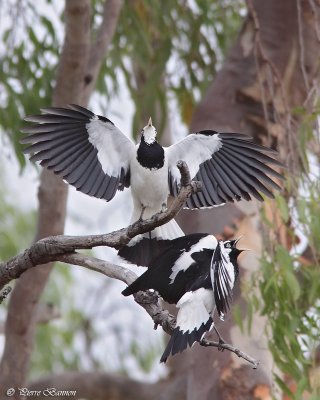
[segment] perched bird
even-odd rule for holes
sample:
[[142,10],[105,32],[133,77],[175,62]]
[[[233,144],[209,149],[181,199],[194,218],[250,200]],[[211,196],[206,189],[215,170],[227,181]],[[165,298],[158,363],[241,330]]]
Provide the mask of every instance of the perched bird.
[[[193,234],[177,238],[171,241],[166,241],[167,249],[151,262],[148,270],[122,292],[123,295],[128,296],[142,290],[155,289],[166,302],[176,304],[179,309],[177,316],[176,326],[160,361],[165,362],[170,354],[175,354],[181,352],[196,342],[200,342],[205,333],[214,327],[212,314],[215,308],[219,316],[222,320],[224,315],[229,310],[232,297],[232,291],[239,272],[237,257],[243,250],[237,249],[236,245],[239,239],[224,241],[218,241],[213,235],[205,234]],[[139,242],[134,246],[140,246]]]
[[[185,161],[189,168],[191,177],[204,183],[202,192],[194,193],[186,202],[186,208],[193,209],[212,207],[226,202],[243,199],[250,200],[252,196],[263,202],[260,192],[269,197],[273,197],[271,188],[279,190],[280,186],[267,175],[282,179],[280,174],[266,164],[271,164],[281,167],[281,163],[274,158],[276,151],[253,143],[251,138],[243,134],[231,133],[219,133],[210,130],[206,130],[191,134],[184,139],[167,148],[162,147],[156,140],[157,132],[150,119],[147,125],[142,129],[140,142],[136,145],[126,136],[107,118],[97,115],[78,105],[70,105],[69,108],[43,108],[41,115],[28,116],[24,120],[36,123],[22,130],[27,135],[20,143],[31,143],[23,152],[33,154],[30,159],[53,171],[78,190],[86,194],[109,201],[113,198],[116,192],[130,186],[133,202],[132,223],[141,218],[147,219],[166,207],[168,195],[177,196],[179,189],[180,175],[176,164],[180,160]],[[173,219],[168,223],[155,229],[150,236],[170,239],[183,235],[182,231]]]

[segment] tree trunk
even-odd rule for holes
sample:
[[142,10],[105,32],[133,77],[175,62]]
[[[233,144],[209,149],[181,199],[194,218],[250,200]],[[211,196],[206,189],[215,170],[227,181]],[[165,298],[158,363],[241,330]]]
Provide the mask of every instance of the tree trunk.
[[[53,106],[65,106],[70,103],[86,105],[96,82],[100,64],[111,41],[116,25],[122,3],[121,0],[109,0],[105,2],[103,21],[98,31],[96,41],[90,45],[90,24],[91,0],[67,0],[65,7],[65,38],[57,75],[57,81],[53,96]],[[52,263],[28,271],[18,280],[10,299],[5,331],[6,339],[4,352],[0,366],[0,388],[21,387],[25,385],[33,343],[36,326],[37,307],[42,293],[52,269]],[[66,212],[67,186],[63,181],[48,170],[42,170],[38,195],[39,201],[38,225],[35,240],[52,235],[63,234]],[[90,74],[91,80],[84,79]],[[1,390],[0,397],[6,393]]]
[[[203,129],[248,133],[254,137],[256,141],[279,149],[282,161],[289,163],[290,171],[294,170],[297,158],[296,147],[297,124],[293,125],[290,119],[290,109],[303,104],[314,81],[317,76],[319,63],[319,46],[315,28],[317,21],[308,1],[274,0],[265,1],[261,0],[252,1],[248,0],[249,11],[237,40],[207,93],[194,113],[191,126],[191,132]],[[241,364],[236,358],[225,352],[221,353],[214,349],[202,349],[197,346],[172,361],[173,372],[180,368],[187,377],[188,384],[187,400],[217,398],[221,400],[235,398],[239,400],[251,398],[269,399],[271,395],[272,361],[267,349],[267,338],[264,332],[264,320],[258,316],[254,317],[250,338],[240,332],[229,315],[224,323],[218,323],[223,337],[262,362],[258,370],[253,370],[250,366]],[[247,253],[241,259],[240,281],[260,267],[255,255],[261,254],[262,241],[258,208],[256,202],[243,202],[242,204],[230,205],[212,210],[194,212],[184,211],[180,213],[178,220],[185,232],[211,232],[225,236],[246,235],[239,245],[253,249],[253,254]],[[245,313],[245,303],[240,293],[236,293],[235,299]],[[301,7],[301,19],[298,18],[298,2]],[[273,203],[267,201],[266,208]]]

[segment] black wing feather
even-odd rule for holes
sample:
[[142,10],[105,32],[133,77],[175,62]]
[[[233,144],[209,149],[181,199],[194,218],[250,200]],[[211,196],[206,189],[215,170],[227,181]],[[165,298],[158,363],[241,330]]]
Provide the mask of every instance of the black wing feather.
[[[130,185],[129,154],[134,147],[133,143],[118,130],[111,121],[104,117],[98,116],[83,107],[72,104],[68,108],[50,107],[41,109],[43,114],[27,116],[24,120],[36,123],[21,130],[29,135],[21,139],[22,143],[32,144],[25,148],[23,152],[32,154],[31,161],[40,161],[40,165],[49,169],[63,178],[79,190],[87,194],[102,198],[108,201],[112,199],[118,189],[122,190]],[[105,153],[111,148],[116,152],[119,158],[119,165],[114,165],[114,153],[109,160]]]
[[[194,174],[193,179],[200,180],[204,186],[201,194],[199,193],[192,194],[186,203],[186,208],[201,208],[210,207],[228,202],[238,201],[242,199],[251,200],[251,195],[260,201],[264,201],[261,192],[268,197],[275,198],[270,189],[281,190],[281,188],[270,176],[280,179],[284,177],[267,164],[283,168],[283,164],[273,157],[278,153],[270,148],[254,143],[251,137],[242,134],[224,133],[219,133],[212,131],[201,131],[196,134],[191,135],[176,145],[170,146],[169,151],[170,177],[169,182],[170,192],[173,196],[177,196],[178,188],[178,180],[177,171],[174,167],[175,156],[185,160]],[[193,143],[197,146],[200,155],[193,158]],[[212,150],[212,155],[208,157],[208,148]],[[203,161],[199,163],[200,158],[203,157]]]

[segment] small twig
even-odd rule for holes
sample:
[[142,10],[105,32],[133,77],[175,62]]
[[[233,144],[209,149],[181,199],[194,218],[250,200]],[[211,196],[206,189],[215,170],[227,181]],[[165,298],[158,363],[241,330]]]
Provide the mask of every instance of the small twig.
[[200,343],[200,345],[204,346],[205,347],[217,347],[217,348],[230,351],[237,355],[238,357],[242,358],[247,361],[251,364],[253,365],[253,369],[257,369],[260,363],[260,361],[255,359],[231,345],[230,344],[212,341],[210,341],[206,339],[202,339]]
[[304,82],[307,94],[310,88],[310,87],[306,70],[305,65],[305,53],[303,35],[302,19],[301,0],[296,0],[297,8],[297,17],[299,38],[300,56],[300,67]]
[[0,304],[4,301],[10,292],[11,292],[12,288],[11,286],[7,286],[2,290],[0,292]]

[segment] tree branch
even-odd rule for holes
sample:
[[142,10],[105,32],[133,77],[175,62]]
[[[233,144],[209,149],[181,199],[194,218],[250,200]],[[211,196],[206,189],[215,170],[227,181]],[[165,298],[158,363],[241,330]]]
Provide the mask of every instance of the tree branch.
[[122,5],[123,4],[122,0],[105,0],[103,8],[103,19],[97,32],[95,41],[91,45],[85,76],[85,85],[82,96],[83,100],[86,104],[88,100],[96,82],[102,62],[106,55],[114,34]]
[[[159,226],[164,224],[171,220],[180,210],[183,206],[187,198],[193,193],[201,189],[201,184],[198,182],[191,182],[188,168],[185,162],[180,161],[177,165],[181,174],[181,188],[179,194],[165,212],[161,212],[146,220],[139,220],[130,226],[108,234],[85,236],[67,236],[61,235],[44,238],[34,243],[27,249],[6,262],[0,263],[0,290],[13,279],[19,278],[25,271],[40,264],[43,264],[61,259],[62,256],[69,255],[69,257],[78,249],[91,249],[97,246],[105,246],[118,248],[128,243],[136,235],[148,232]],[[109,274],[116,274],[115,270]],[[82,257],[82,262],[85,262],[84,257]],[[99,270],[99,265],[94,266]]]
[[200,345],[206,347],[217,347],[219,350],[224,351],[222,350],[227,350],[234,353],[240,358],[242,358],[252,364],[254,369],[257,369],[260,363],[260,361],[253,358],[245,353],[241,351],[237,348],[227,343],[223,343],[212,341],[210,341],[205,338],[201,340]]

